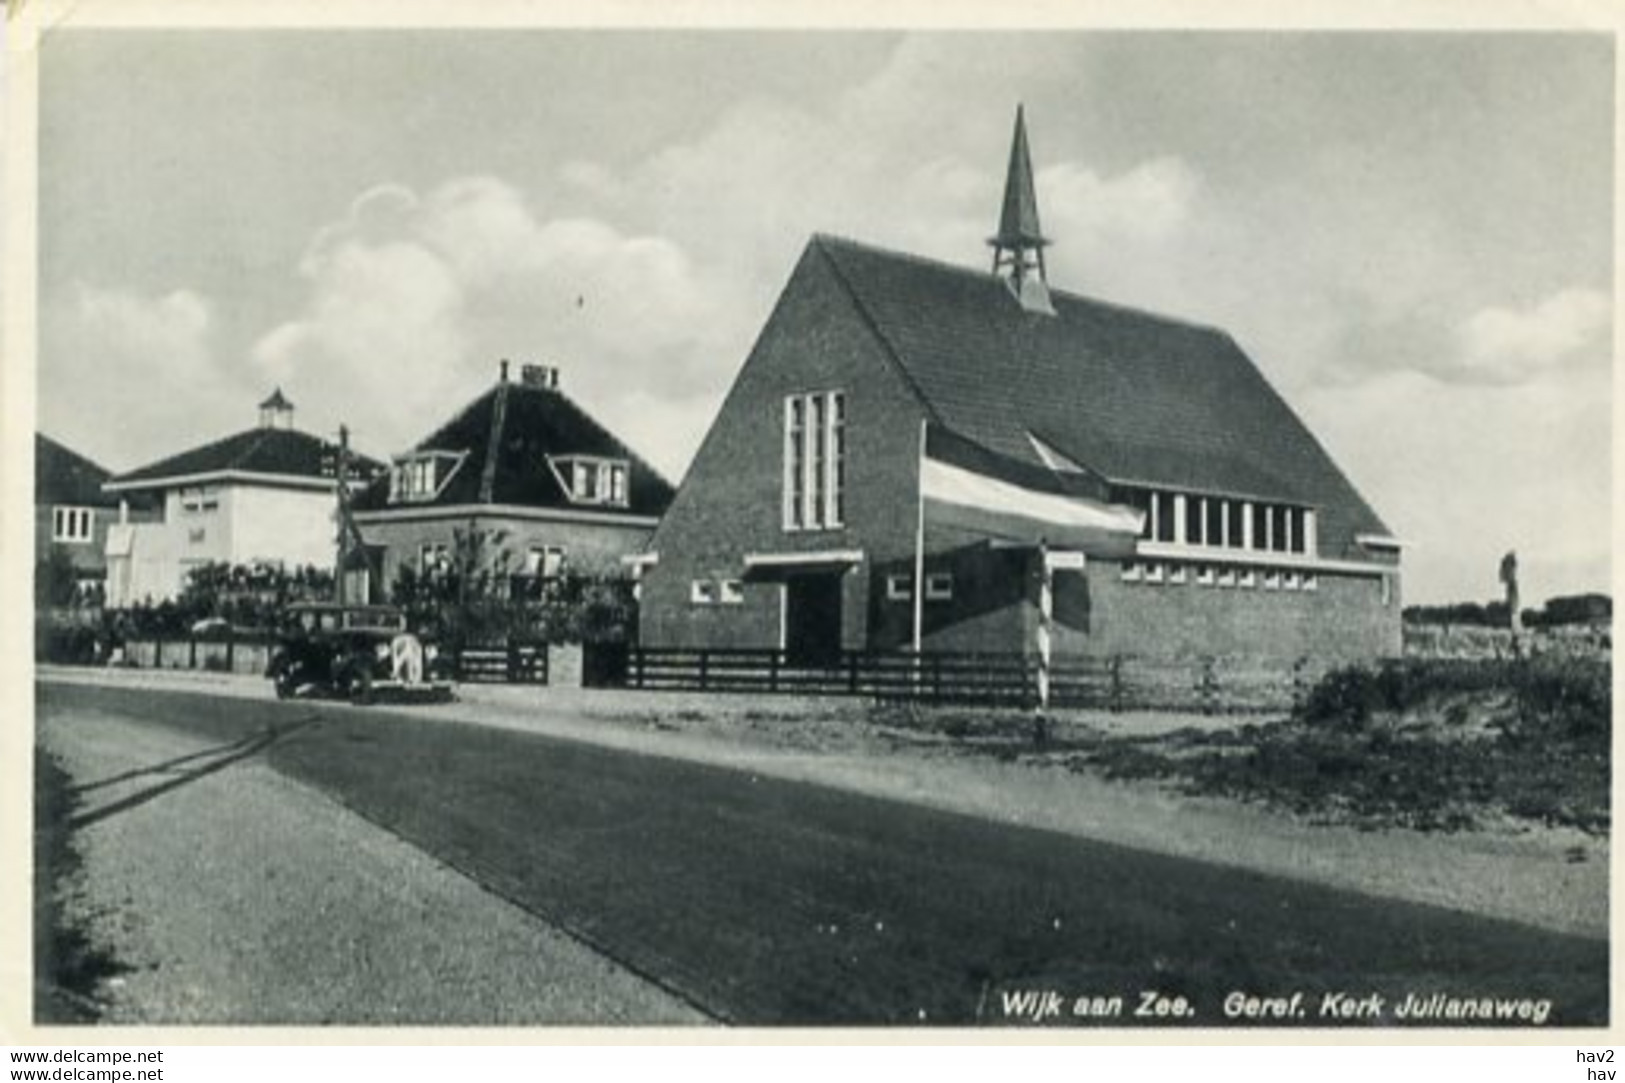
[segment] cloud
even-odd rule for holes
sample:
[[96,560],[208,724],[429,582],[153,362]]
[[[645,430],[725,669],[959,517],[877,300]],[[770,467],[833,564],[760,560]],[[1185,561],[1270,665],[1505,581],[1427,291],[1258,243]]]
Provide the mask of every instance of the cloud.
[[75,290],[77,314],[85,333],[104,345],[103,361],[112,372],[132,361],[150,367],[149,376],[182,383],[208,375],[211,367],[208,341],[212,320],[209,302],[192,290],[180,289],[155,298],[80,282]]
[[1515,383],[1545,374],[1575,358],[1593,344],[1605,339],[1612,322],[1611,298],[1599,290],[1572,288],[1556,292],[1532,307],[1520,310],[1499,307],[1482,309],[1467,319],[1459,329],[1461,352],[1454,370],[1439,373],[1444,378],[1453,377],[1468,382]]
[[[669,239],[630,235],[594,217],[540,217],[523,193],[497,177],[455,177],[422,196],[398,184],[381,185],[359,194],[343,217],[316,230],[298,268],[308,287],[303,312],[261,335],[250,352],[261,373],[287,386],[290,396],[322,407],[321,424],[351,423],[360,447],[391,454],[417,441],[494,377],[498,358],[544,361],[562,367],[564,389],[613,421],[617,397],[626,387],[678,388],[717,364],[717,353],[707,348],[712,299],[689,256]],[[660,463],[675,471],[680,458]]]
[[1301,398],[1305,419],[1397,535],[1412,544],[1404,556],[1408,582],[1425,585],[1413,602],[1494,598],[1497,562],[1508,549],[1519,550],[1531,601],[1557,594],[1607,588],[1611,533],[1611,373],[1587,368],[1568,377],[1517,386],[1448,384],[1416,371],[1389,372],[1357,386],[1315,389]]
[[1048,219],[1069,232],[1069,239],[1086,248],[1124,237],[1157,241],[1168,239],[1189,223],[1201,180],[1191,166],[1177,157],[1167,156],[1145,161],[1116,176],[1103,176],[1094,169],[1070,161],[1039,170],[1036,179],[1041,205]]
[[213,303],[199,292],[184,287],[150,295],[80,280],[44,310],[42,333],[51,342],[50,363],[40,367],[40,426],[115,470],[130,469],[219,434],[220,419],[241,416],[246,424],[252,420],[253,389],[243,382],[240,371],[219,364],[215,353],[216,319]]

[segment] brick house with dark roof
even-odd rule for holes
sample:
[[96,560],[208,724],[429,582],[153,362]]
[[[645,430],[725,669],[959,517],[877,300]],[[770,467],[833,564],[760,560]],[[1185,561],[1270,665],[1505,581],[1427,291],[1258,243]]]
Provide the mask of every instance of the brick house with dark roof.
[[[1367,657],[1397,653],[1400,645],[1399,552],[1386,526],[1229,334],[1050,288],[1023,125],[1019,113],[992,274],[819,235],[808,243],[642,561],[641,643],[645,646],[780,648],[811,661],[840,649],[921,649],[1028,651],[1035,638],[1038,550],[1033,537],[936,524],[923,513],[922,466],[929,445],[955,446],[959,458],[1008,478],[1046,476],[1052,484],[1033,487],[1139,511],[1137,526],[1115,546],[1083,547],[1082,569],[1054,577],[1054,648],[1059,654],[1232,655]],[[915,566],[923,549],[925,595],[915,606]]]
[[456,555],[456,532],[472,529],[492,541],[479,556],[483,569],[499,573],[501,583],[527,590],[564,573],[609,577],[627,576],[622,557],[641,551],[673,496],[673,488],[657,471],[558,389],[558,370],[540,365],[522,365],[519,380],[509,381],[508,363],[503,361],[499,381],[408,452],[395,457],[391,469],[353,501],[353,514],[387,594],[405,568],[420,576],[447,567]]
[[[65,557],[72,567],[79,587],[91,597],[101,595],[106,575],[105,545],[108,529],[118,521],[120,500],[104,492],[102,486],[112,475],[105,468],[42,433],[35,434],[35,551],[37,564],[50,558],[53,550]],[[135,519],[150,519],[154,513],[150,501],[135,500],[126,512]]]
[[[108,569],[108,603],[116,607],[176,596],[193,567],[215,562],[332,568],[335,561],[338,445],[293,427],[294,406],[278,390],[260,404],[258,425],[111,478],[101,488],[121,504],[120,521],[108,529],[104,550]],[[351,488],[382,472],[383,464],[364,455],[350,456]],[[152,521],[140,522],[127,511],[137,501],[150,501],[157,510]]]

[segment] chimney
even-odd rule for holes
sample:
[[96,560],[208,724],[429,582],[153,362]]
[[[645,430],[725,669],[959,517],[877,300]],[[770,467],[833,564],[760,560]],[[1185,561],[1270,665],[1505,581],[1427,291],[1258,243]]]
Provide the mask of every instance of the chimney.
[[542,389],[553,390],[558,389],[558,369],[552,366],[533,364],[526,364],[521,367],[520,379],[523,386]]
[[505,358],[500,360],[499,365],[499,383],[507,383],[509,376],[509,360]]

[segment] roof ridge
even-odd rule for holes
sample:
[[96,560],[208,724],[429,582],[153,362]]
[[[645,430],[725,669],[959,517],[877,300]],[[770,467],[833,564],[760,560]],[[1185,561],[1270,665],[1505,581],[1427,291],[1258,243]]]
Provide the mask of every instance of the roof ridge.
[[481,503],[492,504],[499,458],[505,428],[510,385],[505,380],[496,386],[487,436],[487,441],[478,494]]
[[[854,249],[867,253],[963,276],[998,282],[996,277],[970,266],[951,262],[945,259],[890,248],[829,232],[815,231],[812,236],[816,242]],[[1170,325],[1232,338],[1227,330],[1215,324],[1171,315],[1075,292],[1049,283],[1048,287],[1052,298],[1059,297],[1075,303],[1107,309]]]
[[670,486],[669,482],[664,475],[642,456],[637,453],[627,442],[600,422],[594,415],[560,388],[527,386],[522,384],[513,385],[524,391],[545,395],[550,394],[560,399],[572,409],[590,426],[622,450],[626,455],[629,461],[637,464],[663,484]]
[[[245,432],[254,432],[254,437],[229,460],[228,468],[236,468],[251,456],[264,444],[270,433],[277,430],[266,428],[261,428],[257,430],[245,430]],[[293,432],[294,430],[283,430]]]
[[50,446],[53,454],[59,454],[68,458],[77,466],[82,466],[111,477],[113,473],[96,461],[43,432],[36,430],[36,438]]
[[[430,439],[455,426],[482,403],[487,397],[493,395],[500,383],[493,385],[476,395],[439,424],[428,430],[428,435],[410,447],[408,452],[457,449],[440,448],[430,443]],[[472,448],[462,448],[467,452]]]

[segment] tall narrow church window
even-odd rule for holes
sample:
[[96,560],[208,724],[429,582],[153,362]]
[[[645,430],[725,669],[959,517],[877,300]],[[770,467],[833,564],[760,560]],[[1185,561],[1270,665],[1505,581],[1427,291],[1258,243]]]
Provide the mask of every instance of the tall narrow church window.
[[787,530],[820,529],[842,526],[845,517],[846,445],[844,393],[832,391],[786,397],[785,414],[783,527]]
[[832,479],[829,496],[829,511],[826,518],[830,526],[841,526],[845,521],[844,497],[846,474],[846,442],[844,394],[837,391],[830,394],[830,424],[831,428],[830,449]]
[[811,446],[810,463],[810,487],[811,497],[808,519],[809,525],[817,529],[826,525],[827,469],[828,462],[827,451],[828,432],[826,426],[826,400],[821,396],[810,397],[809,432]]
[[803,523],[805,468],[804,463],[805,399],[800,396],[794,396],[786,400],[785,453],[785,493],[784,524],[787,529],[800,529]]

